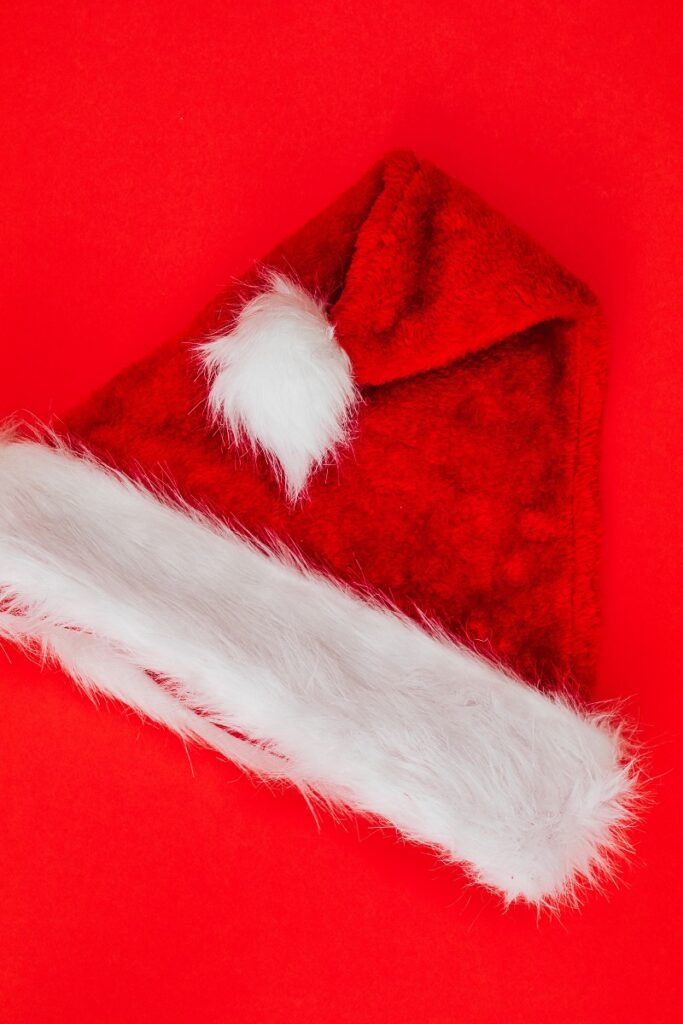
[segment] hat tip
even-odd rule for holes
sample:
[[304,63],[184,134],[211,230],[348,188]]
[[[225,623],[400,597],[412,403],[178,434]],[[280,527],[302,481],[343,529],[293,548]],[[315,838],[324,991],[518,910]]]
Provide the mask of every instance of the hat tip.
[[200,344],[200,357],[209,377],[208,405],[214,421],[226,428],[236,443],[245,442],[264,453],[283,482],[288,499],[295,502],[305,490],[311,474],[348,439],[348,425],[358,398],[349,357],[336,340],[334,328],[327,318],[323,304],[292,279],[274,270],[265,270],[265,287],[243,305],[229,331]]

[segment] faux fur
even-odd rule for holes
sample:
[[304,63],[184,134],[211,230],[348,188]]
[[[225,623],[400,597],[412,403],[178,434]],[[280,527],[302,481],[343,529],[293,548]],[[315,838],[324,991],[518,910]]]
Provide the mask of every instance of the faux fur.
[[[523,684],[512,675],[387,608],[355,596],[330,580],[256,547],[227,529],[187,508],[171,507],[125,478],[70,452],[7,437],[0,446],[0,581],[3,597],[0,633],[46,646],[86,688],[115,696],[186,737],[197,737],[253,770],[290,779],[305,790],[394,824],[406,837],[435,847],[446,857],[465,864],[476,879],[500,891],[507,901],[522,898],[539,905],[571,895],[580,881],[593,880],[608,864],[627,816],[634,778],[619,733],[601,718]],[[230,736],[226,728],[251,739],[253,747]]]
[[288,495],[293,501],[300,495],[313,468],[319,466],[345,438],[347,425],[357,396],[348,355],[337,345],[333,326],[327,321],[322,304],[287,277],[274,272],[266,275],[266,286],[243,306],[230,330],[201,345],[200,352],[210,377],[209,406],[215,421],[228,427],[236,442],[246,439],[254,447],[260,447],[283,473]]
[[243,769],[259,774],[271,780],[290,779],[281,760],[255,745],[240,739],[215,724],[210,714],[199,714],[177,697],[171,680],[158,677],[153,678],[121,650],[100,639],[42,614],[31,613],[29,604],[24,603],[19,607],[13,589],[1,586],[0,591],[5,607],[13,610],[0,612],[0,638],[10,639],[26,650],[28,654],[55,661],[85,693],[94,698],[102,696],[120,701],[141,715],[170,729],[182,738],[215,749]]
[[260,265],[220,295],[186,334],[125,371],[65,418],[67,430],[107,462],[134,478],[149,472],[170,479],[186,501],[233,520],[261,539],[274,536],[302,551],[308,560],[347,583],[377,589],[413,618],[419,608],[469,645],[496,656],[524,678],[548,688],[576,683],[587,692],[594,683],[598,632],[599,505],[597,468],[605,357],[601,314],[592,295],[535,243],[465,187],[409,153],[390,154],[321,214],[261,261],[298,281],[310,294],[325,295],[338,344],[348,353],[362,398],[353,420],[353,441],[308,480],[305,501],[289,502],[262,453],[254,459],[206,428],[206,381],[197,373],[196,344],[230,332],[245,292],[262,284]]

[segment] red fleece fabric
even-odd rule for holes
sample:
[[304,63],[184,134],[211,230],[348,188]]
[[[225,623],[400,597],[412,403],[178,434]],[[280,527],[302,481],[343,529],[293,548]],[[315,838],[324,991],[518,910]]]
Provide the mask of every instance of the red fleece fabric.
[[[427,615],[482,653],[494,654],[532,683],[590,688],[596,668],[600,524],[597,480],[598,446],[606,361],[602,318],[594,296],[518,228],[428,162],[400,151],[386,156],[357,184],[223,292],[184,334],[122,373],[66,418],[67,431],[94,450],[99,457],[136,478],[170,481],[184,498],[265,539],[274,536],[297,547],[309,561],[356,587],[380,591],[411,616]],[[207,420],[205,379],[199,369],[194,343],[219,329],[229,329],[237,307],[257,281],[261,265],[280,269],[324,297],[340,343],[349,354],[362,397],[351,445],[334,464],[315,473],[304,501],[290,505],[265,460],[225,442]]]

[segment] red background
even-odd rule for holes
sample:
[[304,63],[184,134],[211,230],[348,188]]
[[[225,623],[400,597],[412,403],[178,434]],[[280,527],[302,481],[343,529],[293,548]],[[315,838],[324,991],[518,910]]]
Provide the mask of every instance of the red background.
[[84,5],[57,1],[2,5],[0,79],[3,108],[0,411],[62,412],[128,362],[177,332],[226,281],[350,184],[389,147],[410,146],[477,190],[536,237],[601,296],[612,326],[611,375],[604,440],[604,632],[598,697],[624,696],[653,752],[654,798],[622,886],[555,921],[516,907],[503,915],[494,897],[463,885],[459,873],[358,824],[315,823],[300,798],[255,787],[228,766],[113,707],[94,708],[54,671],[41,672],[12,650],[1,669],[0,1020],[30,1024],[58,1022],[366,1022],[670,1022],[681,1014],[679,919],[683,912],[677,756],[683,718],[680,647],[682,518],[681,201],[681,17],[674,2],[413,2],[279,3],[254,0],[236,10],[224,2]]

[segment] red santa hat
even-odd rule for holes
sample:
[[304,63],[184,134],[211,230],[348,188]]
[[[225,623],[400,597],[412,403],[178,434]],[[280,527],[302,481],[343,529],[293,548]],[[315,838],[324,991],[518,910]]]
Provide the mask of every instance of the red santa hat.
[[8,429],[0,442],[0,635],[55,657],[85,690],[109,695],[265,778],[288,780],[310,795],[375,817],[465,866],[477,880],[513,898],[540,904],[568,898],[609,869],[631,812],[635,771],[621,728],[582,700],[594,679],[598,622],[598,440],[605,367],[603,324],[593,295],[532,241],[470,191],[410,153],[383,158],[362,180],[217,298],[188,332],[121,374],[77,409],[46,440]]

